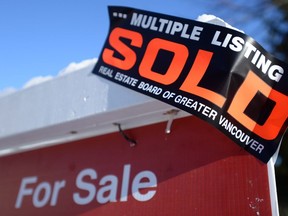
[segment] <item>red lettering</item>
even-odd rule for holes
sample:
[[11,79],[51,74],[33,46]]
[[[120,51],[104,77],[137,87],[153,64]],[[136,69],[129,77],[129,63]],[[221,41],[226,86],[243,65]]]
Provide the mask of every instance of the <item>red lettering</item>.
[[[187,47],[181,44],[173,42],[158,38],[153,38],[149,43],[147,47],[146,51],[142,60],[139,67],[139,72],[141,76],[159,83],[167,85],[174,83],[178,78],[182,71],[188,57],[189,53]],[[165,74],[161,74],[151,70],[160,49],[166,50],[175,53],[168,69]]]
[[205,99],[210,101],[216,105],[220,107],[222,107],[226,100],[226,98],[219,94],[208,89],[198,86],[199,83],[203,77],[208,67],[210,62],[213,55],[213,53],[208,51],[202,50],[200,49],[198,52],[194,62],[185,80],[179,89],[201,97]]
[[142,38],[141,34],[136,32],[116,27],[118,28],[114,28],[110,34],[109,39],[109,43],[115,50],[121,54],[124,58],[123,60],[115,57],[114,55],[115,51],[107,48],[104,49],[102,57],[104,62],[108,64],[116,67],[123,70],[127,70],[131,69],[134,65],[136,61],[137,57],[134,51],[119,39],[122,38],[126,38],[131,40],[131,45],[137,47],[141,47],[143,42],[143,38]]
[[[288,103],[288,97],[273,89],[256,75],[253,71],[249,71],[248,75],[236,93],[227,112],[231,115],[244,126],[256,134],[265,139],[270,140],[275,139],[286,120],[288,115],[288,111],[287,107]],[[255,95],[259,91],[269,98],[277,103],[276,104],[267,120],[266,120],[265,124],[261,125],[258,124],[244,113],[245,110]]]

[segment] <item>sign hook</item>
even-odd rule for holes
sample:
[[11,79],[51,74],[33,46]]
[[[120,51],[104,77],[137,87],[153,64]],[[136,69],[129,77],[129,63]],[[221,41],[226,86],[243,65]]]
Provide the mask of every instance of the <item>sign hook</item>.
[[178,114],[179,110],[173,109],[169,111],[168,111],[165,113],[163,114],[169,115],[169,119],[168,119],[165,131],[166,134],[170,134],[171,133],[171,129],[173,121],[176,115]]
[[133,139],[128,136],[126,135],[128,134],[125,134],[121,127],[121,124],[119,123],[114,123],[114,125],[118,127],[119,132],[125,140],[129,142],[130,147],[132,147],[136,146],[137,143],[136,140]]

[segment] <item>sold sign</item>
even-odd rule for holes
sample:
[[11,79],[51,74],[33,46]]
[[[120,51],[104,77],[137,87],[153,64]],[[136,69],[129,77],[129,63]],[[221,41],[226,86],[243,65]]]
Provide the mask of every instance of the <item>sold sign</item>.
[[93,73],[134,90],[145,94],[184,110],[201,118],[213,125],[224,133],[242,147],[262,161],[267,162],[277,149],[287,125],[288,110],[287,65],[269,54],[249,36],[236,31],[218,26],[151,12],[122,7],[109,7],[111,24],[108,38],[105,44],[100,58],[94,69]]

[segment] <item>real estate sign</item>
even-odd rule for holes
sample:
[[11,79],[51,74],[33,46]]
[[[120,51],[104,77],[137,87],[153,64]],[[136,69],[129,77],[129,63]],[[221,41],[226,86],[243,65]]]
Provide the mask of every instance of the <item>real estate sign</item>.
[[0,158],[0,186],[1,190],[0,201],[1,215],[92,215],[166,215],[233,215],[238,216],[271,215],[271,201],[267,169],[267,165],[260,162],[237,145],[233,145],[231,140],[210,125],[195,116],[173,120],[173,131],[169,134],[165,133],[166,122],[148,125],[128,130],[124,132],[138,141],[136,147],[131,147],[119,132],[74,141],[55,146],[12,155]]
[[287,64],[275,58],[264,50],[259,44],[250,37],[238,31],[219,26],[152,12],[123,7],[109,7],[110,23],[109,33],[99,60],[94,69],[93,73],[124,86],[172,105],[197,116],[213,125],[250,153],[262,161],[267,162],[277,149],[283,134],[287,126],[288,107]]

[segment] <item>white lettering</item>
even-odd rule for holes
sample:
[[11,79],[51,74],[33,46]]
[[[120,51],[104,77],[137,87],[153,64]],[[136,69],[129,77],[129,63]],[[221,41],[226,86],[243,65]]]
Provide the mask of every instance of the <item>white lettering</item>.
[[[139,173],[135,176],[135,177],[132,184],[132,194],[135,199],[142,202],[147,201],[153,198],[153,197],[156,193],[156,189],[152,190],[151,188],[155,188],[157,185],[157,179],[154,173],[150,171],[143,171]],[[140,189],[149,189],[147,188],[151,189],[144,194],[143,195],[140,191]],[[147,180],[144,182],[142,181]]]
[[[97,202],[103,204],[109,202],[116,202],[116,196],[117,192],[118,180],[117,176],[113,175],[109,175],[105,176],[100,180],[99,185],[104,185],[104,187],[102,187],[98,190],[97,197]],[[109,183],[110,181],[110,184],[106,184]],[[105,195],[106,193],[106,197]]]
[[[37,186],[33,195],[33,203],[35,207],[39,208],[43,207],[48,203],[50,195],[51,195],[51,187],[49,183],[47,182],[42,182]],[[40,195],[40,194],[43,194],[42,199]]]
[[219,125],[220,125],[232,135],[241,142],[248,146],[253,150],[261,154],[261,153],[264,148],[264,146],[255,140],[250,138],[250,136],[246,134],[240,129],[238,128],[234,125],[227,119],[221,115],[220,116],[219,121]]
[[[30,177],[25,177],[22,179],[18,195],[16,201],[15,208],[21,208],[24,196],[32,196],[32,203],[34,207],[39,208],[46,206],[49,202],[50,199],[50,206],[56,206],[59,195],[61,189],[65,187],[66,183],[66,181],[65,180],[59,181],[55,181],[53,186],[48,182],[42,182],[37,185],[35,185],[37,182],[38,178],[37,176],[34,176]],[[27,184],[32,184],[30,188],[28,188]],[[33,186],[34,183],[34,188]]]
[[[93,169],[90,168],[82,170],[78,175],[76,179],[76,187],[81,191],[73,193],[73,199],[75,203],[81,205],[85,205],[90,203],[96,201],[101,204],[112,202],[118,202],[116,201],[124,202],[128,201],[128,197],[129,193],[132,193],[132,196],[135,200],[143,202],[152,199],[156,193],[157,181],[156,175],[151,171],[146,170],[138,173],[134,178],[130,179],[131,165],[127,164],[123,166],[121,189],[119,186],[119,180],[117,176],[109,174],[102,177],[99,182],[99,188],[100,189],[96,190],[96,181],[91,182],[91,180],[96,180],[98,177],[97,172]],[[117,199],[117,195],[120,196]]]
[[[200,35],[203,29],[203,27],[197,26],[190,26],[189,24],[176,21],[169,20],[162,18],[155,17],[142,14],[138,14],[134,12],[132,15],[131,22],[130,20],[130,25],[139,27],[145,29],[149,29],[153,31],[155,31],[164,32],[165,34],[176,35],[180,36],[180,37],[188,39],[197,41],[200,39]],[[190,32],[192,33],[187,33]]]
[[124,166],[122,181],[121,194],[121,196],[120,201],[125,202],[123,201],[127,201],[128,197],[128,188],[129,184],[130,174],[131,165],[129,164]]
[[16,201],[15,208],[20,208],[22,204],[23,198],[25,196],[32,195],[33,191],[33,189],[29,188],[27,188],[27,185],[30,184],[35,184],[37,181],[37,177],[35,176],[31,176],[33,177],[26,177],[22,179],[21,184],[17,197]]
[[84,205],[89,203],[94,199],[96,192],[96,187],[91,183],[84,182],[84,178],[85,176],[89,176],[89,178],[93,180],[97,179],[97,174],[95,170],[90,168],[89,168],[82,170],[78,175],[76,180],[76,184],[77,188],[84,190],[88,192],[88,195],[84,197],[81,196],[80,193],[75,193],[73,194],[73,198],[74,202],[80,205]]

